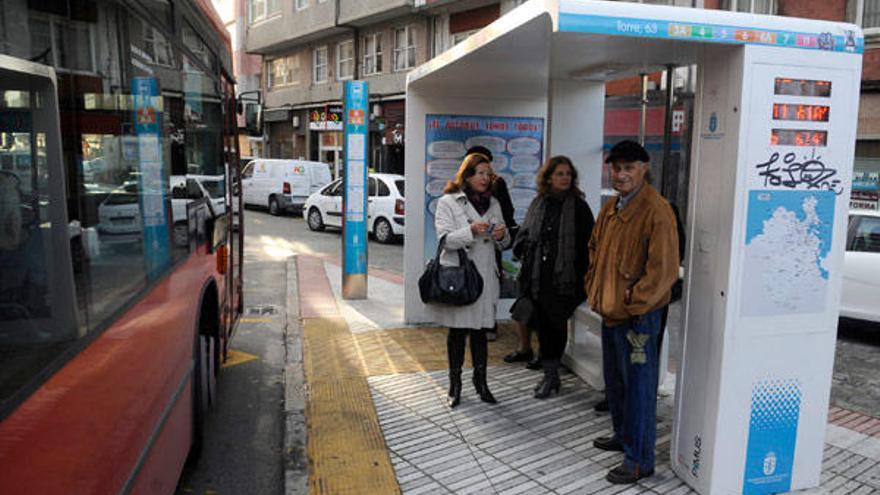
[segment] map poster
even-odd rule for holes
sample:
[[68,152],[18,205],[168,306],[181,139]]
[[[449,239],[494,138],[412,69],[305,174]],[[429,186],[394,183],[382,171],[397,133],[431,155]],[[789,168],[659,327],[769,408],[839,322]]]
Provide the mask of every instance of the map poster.
[[828,256],[831,250],[836,194],[827,190],[803,191],[749,190],[746,234],[741,285],[742,295],[741,316],[759,317],[819,313],[825,312],[829,279]]
[[[439,199],[447,182],[454,177],[468,148],[479,145],[484,146],[493,152],[493,171],[506,181],[515,210],[514,217],[518,224],[523,221],[528,206],[537,193],[536,189],[535,176],[542,163],[544,122],[543,118],[521,117],[499,117],[428,114],[426,119],[425,216],[424,255],[426,261],[434,257],[438,241],[434,227],[434,213]],[[508,250],[503,252],[501,298],[516,298],[515,280],[519,270],[518,263],[512,262],[512,253]]]

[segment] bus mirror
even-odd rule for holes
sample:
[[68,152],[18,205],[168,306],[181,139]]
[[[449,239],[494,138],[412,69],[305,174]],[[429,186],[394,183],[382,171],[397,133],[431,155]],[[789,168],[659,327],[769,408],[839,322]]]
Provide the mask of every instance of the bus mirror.
[[217,248],[225,244],[227,240],[228,218],[228,214],[224,213],[206,220],[206,231],[210,233],[210,236],[208,240],[209,252],[215,252]]
[[249,136],[262,136],[262,105],[255,103],[245,103],[245,111],[246,131]]

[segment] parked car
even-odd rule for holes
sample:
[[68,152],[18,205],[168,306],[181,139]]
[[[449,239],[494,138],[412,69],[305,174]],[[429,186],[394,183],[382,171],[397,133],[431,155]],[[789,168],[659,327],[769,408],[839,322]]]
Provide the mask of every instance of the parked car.
[[[135,181],[129,181],[109,194],[98,208],[98,230],[104,237],[104,241],[113,241],[126,242],[139,240],[141,233],[141,219],[139,195],[139,184]],[[187,175],[185,176],[171,176],[169,182],[175,242],[181,245],[185,244],[187,231],[187,216],[186,205],[191,202],[206,197],[210,198],[211,206],[215,215],[224,214],[226,209],[224,176]]]
[[247,164],[242,172],[242,196],[244,204],[267,208],[272,215],[278,215],[286,211],[296,211],[302,209],[307,197],[332,181],[329,165],[324,163],[301,160],[267,159],[256,159]]
[[840,311],[840,317],[880,323],[880,211],[872,210],[851,210],[849,219]]
[[[368,174],[368,210],[367,229],[379,243],[389,243],[404,235],[405,218],[404,177],[396,174]],[[343,191],[341,179],[337,179],[308,198],[303,209],[309,228],[314,231],[321,231],[327,226],[342,228],[342,199]]]

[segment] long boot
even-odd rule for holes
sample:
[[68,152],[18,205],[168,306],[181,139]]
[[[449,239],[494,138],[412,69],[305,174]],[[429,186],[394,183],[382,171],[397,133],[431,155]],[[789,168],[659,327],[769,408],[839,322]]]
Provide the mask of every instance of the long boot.
[[474,367],[473,374],[473,383],[476,391],[482,401],[487,403],[494,404],[498,402],[489,390],[487,382],[487,359],[488,349],[487,338],[484,330],[478,329],[472,329],[470,332],[471,350],[471,354]]
[[534,398],[543,399],[550,397],[554,392],[558,394],[560,389],[561,383],[559,376],[559,370],[560,360],[544,360],[542,362],[544,373],[544,378],[538,389],[535,391]]
[[447,340],[447,349],[449,365],[449,390],[447,400],[447,404],[450,408],[454,408],[459,405],[462,386],[461,376],[467,335],[466,330],[450,328]]

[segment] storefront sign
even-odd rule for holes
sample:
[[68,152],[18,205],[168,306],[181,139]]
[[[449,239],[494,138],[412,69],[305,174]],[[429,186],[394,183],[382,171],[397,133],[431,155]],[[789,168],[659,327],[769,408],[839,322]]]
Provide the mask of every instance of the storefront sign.
[[343,107],[339,106],[329,106],[311,110],[309,116],[309,129],[317,131],[343,131]]

